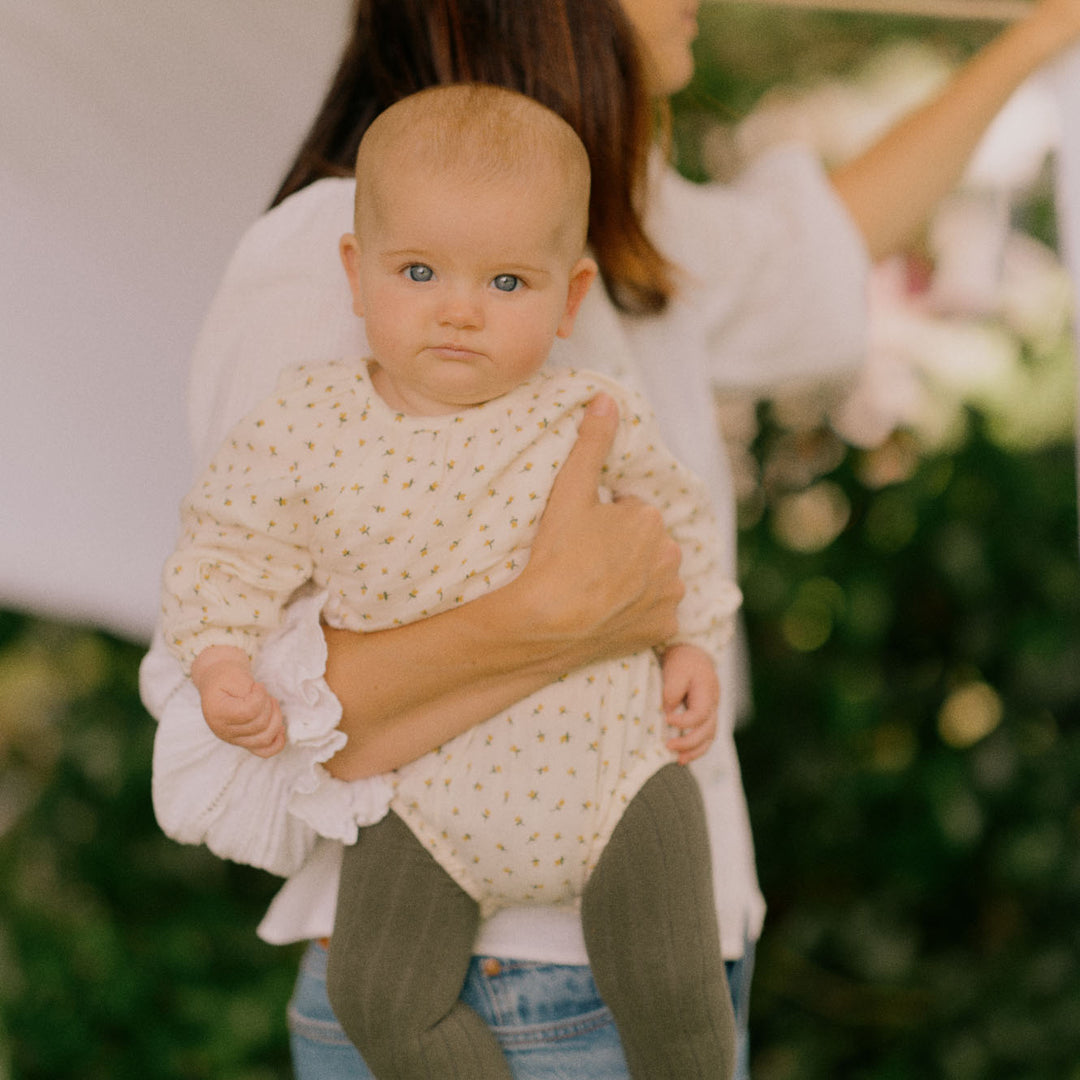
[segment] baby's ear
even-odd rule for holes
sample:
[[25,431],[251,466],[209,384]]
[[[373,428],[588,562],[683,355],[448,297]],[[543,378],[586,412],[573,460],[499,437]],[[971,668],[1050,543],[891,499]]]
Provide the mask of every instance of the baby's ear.
[[566,307],[555,335],[566,339],[571,333],[577,313],[584,298],[598,273],[598,266],[592,258],[582,257],[574,266],[570,274]]
[[363,301],[359,269],[360,253],[359,242],[353,233],[345,233],[339,241],[339,253],[349,285],[353,300],[353,311],[360,318],[364,318]]

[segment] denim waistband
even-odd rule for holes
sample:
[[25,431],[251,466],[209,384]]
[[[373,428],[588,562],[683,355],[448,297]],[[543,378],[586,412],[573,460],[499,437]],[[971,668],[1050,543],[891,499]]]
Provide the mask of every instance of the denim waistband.
[[530,1028],[544,1028],[546,1038],[558,1037],[559,1031],[567,1038],[576,1037],[589,1030],[613,1023],[610,1013],[599,996],[589,968],[474,956],[462,996],[493,1028],[502,1043],[531,1040]]

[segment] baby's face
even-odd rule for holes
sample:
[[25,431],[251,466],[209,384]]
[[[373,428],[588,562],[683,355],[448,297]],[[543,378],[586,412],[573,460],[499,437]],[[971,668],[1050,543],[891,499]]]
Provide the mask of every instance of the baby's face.
[[575,259],[559,198],[560,186],[547,177],[477,183],[417,170],[416,174],[397,176],[378,185],[377,206],[362,210],[351,256],[348,236],[343,241],[343,254],[358,315],[362,315],[375,366],[372,373],[376,388],[391,406],[409,413],[431,415],[452,412],[500,397],[542,367],[556,336],[569,334],[577,307],[596,271],[591,259]]

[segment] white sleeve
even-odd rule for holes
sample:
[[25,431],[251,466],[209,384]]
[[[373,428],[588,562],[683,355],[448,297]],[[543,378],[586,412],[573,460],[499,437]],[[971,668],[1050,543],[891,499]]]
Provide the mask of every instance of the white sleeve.
[[140,669],[140,689],[144,703],[158,721],[153,754],[152,791],[155,814],[164,833],[181,843],[204,844],[218,856],[290,877],[308,858],[319,836],[352,844],[360,826],[376,823],[385,815],[393,789],[385,777],[348,782],[332,778],[322,765],[347,742],[338,726],[342,709],[323,678],[327,653],[317,617],[326,595],[312,592],[292,602],[284,628],[267,639],[253,670],[281,703],[289,737],[284,751],[263,759],[214,737],[203,718],[198,693],[158,634]]
[[664,252],[684,273],[679,281],[681,297],[673,306],[671,316],[695,325],[708,360],[709,374],[716,388],[761,391],[790,382],[832,377],[850,372],[864,357],[869,260],[864,241],[817,160],[804,150],[790,146],[764,155],[732,185],[690,183],[667,167],[657,176],[655,214],[649,221],[650,232],[659,238]]
[[[352,843],[360,826],[379,820],[389,804],[390,784],[382,777],[346,783],[332,778],[322,765],[347,741],[337,728],[342,708],[324,680],[326,654],[319,619],[322,597],[311,595],[288,606],[283,629],[263,641],[255,673],[281,701],[288,734],[287,749],[267,760],[218,740],[204,723],[198,695],[158,635],[140,670],[140,692],[148,711],[159,721],[153,760],[154,808],[163,831],[182,843],[203,843],[220,856],[287,876],[300,867],[320,836]],[[283,368],[293,364],[359,355],[365,346],[362,324],[354,314],[336,246],[341,235],[350,229],[353,185],[350,180],[323,180],[297,193],[255,223],[237,247],[196,345],[190,379],[189,423],[200,470],[232,427],[273,389]]]
[[254,223],[241,240],[227,268],[196,343],[189,374],[188,399],[189,431],[195,453],[197,474],[203,469],[230,429],[273,391],[282,370],[288,366],[362,356],[367,349],[362,321],[352,311],[350,293],[338,253],[339,237],[351,230],[354,185],[351,179],[324,179],[296,193]]

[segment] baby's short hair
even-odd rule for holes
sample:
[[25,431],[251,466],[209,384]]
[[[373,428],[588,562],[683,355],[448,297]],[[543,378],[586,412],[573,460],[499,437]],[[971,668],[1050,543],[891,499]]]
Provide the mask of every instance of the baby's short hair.
[[376,117],[363,136],[356,161],[356,201],[357,219],[364,201],[374,197],[378,178],[404,170],[427,166],[469,181],[486,182],[535,176],[540,170],[555,168],[565,187],[565,211],[584,247],[588,226],[590,167],[585,147],[571,126],[551,110],[523,94],[496,86],[468,83],[430,87],[397,102]]

